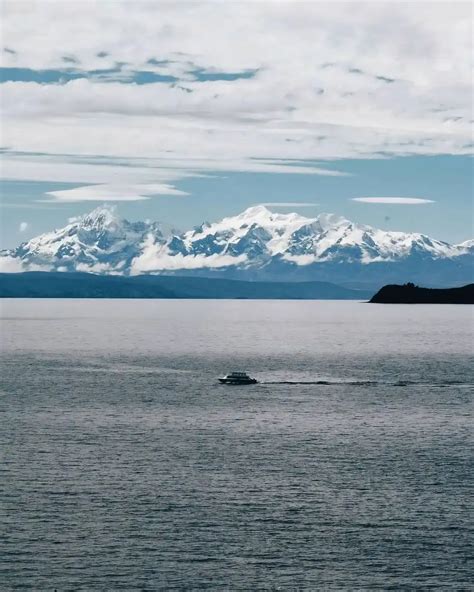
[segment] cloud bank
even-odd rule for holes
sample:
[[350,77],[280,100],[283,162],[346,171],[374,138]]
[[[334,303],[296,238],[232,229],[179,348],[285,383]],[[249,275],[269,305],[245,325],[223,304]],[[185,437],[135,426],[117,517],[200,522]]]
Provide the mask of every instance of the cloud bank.
[[183,195],[175,185],[185,177],[219,171],[338,175],[343,171],[324,163],[333,159],[415,154],[464,154],[472,152],[471,65],[468,58],[472,45],[471,6],[467,3],[417,2],[357,2],[354,9],[346,9],[337,2],[211,2],[181,3],[133,1],[37,2],[5,0],[3,4],[3,35],[2,134],[8,157],[3,178],[31,178],[37,176],[57,181],[54,170],[60,164],[69,181],[91,186],[51,193],[52,199],[63,201],[92,200],[140,200],[152,195],[144,186],[155,185],[157,194]]

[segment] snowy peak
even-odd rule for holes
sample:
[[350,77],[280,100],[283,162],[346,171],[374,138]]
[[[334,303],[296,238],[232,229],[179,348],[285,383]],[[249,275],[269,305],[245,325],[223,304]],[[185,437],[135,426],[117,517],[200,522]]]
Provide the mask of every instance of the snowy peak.
[[84,215],[70,220],[65,227],[39,236],[2,255],[17,264],[20,269],[47,269],[122,274],[183,272],[201,270],[223,271],[230,270],[258,278],[271,269],[277,270],[275,279],[284,279],[284,273],[304,274],[305,279],[316,279],[323,265],[366,266],[373,263],[404,263],[412,269],[421,268],[426,262],[453,260],[453,264],[472,256],[474,241],[467,241],[459,245],[451,245],[422,234],[386,231],[355,223],[338,215],[322,213],[312,219],[296,213],[275,213],[263,205],[255,205],[234,216],[226,217],[217,222],[207,223],[183,233],[165,231],[160,224],[149,222],[130,222],[119,217],[114,207],[102,206]]
[[[254,220],[259,217],[262,218],[268,218],[274,215],[266,206],[262,205],[256,205],[248,208],[239,214],[233,217],[237,219],[246,219],[250,218]],[[232,219],[231,217],[227,219]]]
[[299,220],[303,223],[309,219],[294,213],[283,214],[273,212],[263,205],[257,205],[248,208],[241,213],[233,217],[223,218],[222,223],[226,222],[233,225],[240,223],[238,222],[256,224],[264,226],[267,225],[285,225],[292,224]]
[[180,255],[184,257],[202,257],[211,258],[204,263],[219,267],[224,261],[226,265],[238,264],[245,265],[263,265],[273,256],[284,251],[288,245],[290,237],[296,230],[313,221],[295,213],[289,214],[280,214],[272,212],[263,205],[250,207],[236,216],[227,217],[218,222],[203,225],[180,236],[174,237],[169,246],[169,255]]
[[85,215],[70,219],[69,224],[64,227],[34,238],[8,253],[9,257],[19,258],[26,268],[53,269],[64,271],[84,271],[122,273],[127,271],[133,259],[139,255],[143,244],[149,236],[153,242],[165,243],[166,239],[160,227],[154,223],[139,222],[133,223],[119,217],[114,207],[102,206]]
[[212,224],[208,224],[203,230],[208,234],[211,232],[218,232],[233,231],[258,226],[265,229],[288,228],[295,228],[307,223],[311,220],[295,213],[283,214],[271,212],[268,208],[262,205],[250,207],[238,215],[224,218],[220,221]]
[[84,228],[100,230],[116,225],[119,225],[121,221],[117,214],[115,206],[108,206],[104,205],[95,209],[89,213],[74,219],[70,220],[70,222]]
[[469,239],[455,246],[461,250],[467,252],[474,252],[474,239]]

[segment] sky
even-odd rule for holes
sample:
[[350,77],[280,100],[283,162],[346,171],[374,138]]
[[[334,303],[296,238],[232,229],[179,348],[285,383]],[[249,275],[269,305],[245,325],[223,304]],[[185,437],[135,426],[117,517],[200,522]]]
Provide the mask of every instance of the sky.
[[106,0],[97,1],[3,0],[1,36],[1,248],[10,248],[38,234],[64,225],[68,219],[105,203],[115,203],[120,214],[132,220],[147,219],[160,220],[181,229],[237,213],[252,205],[264,203],[276,211],[296,211],[312,217],[321,212],[335,212],[358,222],[386,229],[422,232],[453,243],[473,238],[472,109],[472,4],[468,2],[318,2],[314,1],[154,2]]

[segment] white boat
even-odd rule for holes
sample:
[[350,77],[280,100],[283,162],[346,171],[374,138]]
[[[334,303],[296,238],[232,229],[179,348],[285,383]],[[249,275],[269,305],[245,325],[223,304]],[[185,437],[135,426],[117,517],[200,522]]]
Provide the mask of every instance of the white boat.
[[231,372],[222,377],[218,379],[220,383],[224,384],[235,385],[241,385],[256,384],[258,381],[254,378],[249,377],[247,373],[243,372]]

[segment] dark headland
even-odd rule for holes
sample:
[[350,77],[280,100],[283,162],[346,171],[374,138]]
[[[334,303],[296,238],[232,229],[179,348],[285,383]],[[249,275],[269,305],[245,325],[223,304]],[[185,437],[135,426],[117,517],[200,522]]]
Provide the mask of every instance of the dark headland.
[[436,289],[419,287],[410,282],[404,285],[387,285],[380,289],[370,300],[371,303],[414,304],[474,304],[474,284],[469,284],[462,287],[443,289]]

